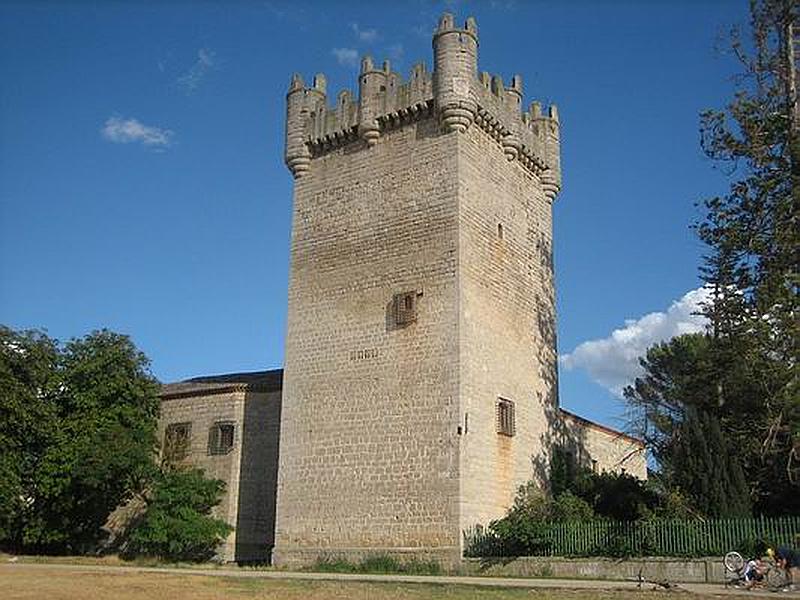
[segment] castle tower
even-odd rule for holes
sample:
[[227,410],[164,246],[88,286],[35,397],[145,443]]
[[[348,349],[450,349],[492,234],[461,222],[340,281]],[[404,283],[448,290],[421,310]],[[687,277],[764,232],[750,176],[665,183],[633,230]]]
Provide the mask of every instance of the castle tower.
[[462,555],[462,530],[501,516],[511,503],[517,487],[532,477],[542,477],[556,405],[555,324],[552,260],[552,203],[560,186],[559,125],[555,106],[545,116],[537,103],[523,113],[521,77],[515,75],[507,88],[500,77],[478,72],[478,30],[473,18],[458,28],[451,15],[444,15],[433,37],[434,71],[417,64],[406,82],[385,63],[378,68],[369,57],[362,60],[357,101],[343,91],[329,107],[324,78],[318,75],[310,89],[295,75],[287,97],[286,162],[295,179],[288,317],[277,500],[275,563],[310,563],[322,556],[345,556],[353,560],[370,553],[410,554],[448,560]]

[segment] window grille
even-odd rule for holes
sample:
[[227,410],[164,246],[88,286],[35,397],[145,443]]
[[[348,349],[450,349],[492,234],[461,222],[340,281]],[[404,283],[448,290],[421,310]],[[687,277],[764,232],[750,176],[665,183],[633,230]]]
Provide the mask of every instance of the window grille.
[[512,401],[500,398],[497,403],[497,433],[502,435],[511,436],[515,436],[515,417],[514,404]]
[[234,443],[234,434],[235,430],[234,423],[230,422],[215,422],[209,430],[209,440],[208,453],[211,455],[219,455],[226,454],[232,450]]
[[394,318],[396,325],[407,325],[417,321],[417,295],[416,291],[398,293],[393,296],[393,306]]
[[164,459],[168,462],[174,462],[183,460],[188,456],[191,442],[191,422],[170,423],[166,428],[164,437],[163,454]]

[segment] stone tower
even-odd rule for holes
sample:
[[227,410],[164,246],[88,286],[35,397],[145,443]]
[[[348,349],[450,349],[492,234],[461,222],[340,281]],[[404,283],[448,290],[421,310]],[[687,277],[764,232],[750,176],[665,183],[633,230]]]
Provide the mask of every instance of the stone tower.
[[310,88],[295,74],[287,96],[286,162],[295,179],[288,317],[277,500],[275,563],[297,564],[335,555],[356,559],[367,553],[410,554],[448,560],[460,558],[463,529],[503,515],[519,485],[542,472],[556,410],[554,293],[551,252],[552,204],[560,185],[558,114],[554,106],[544,115],[538,102],[523,112],[521,77],[514,76],[507,87],[501,78],[477,71],[478,31],[472,17],[461,28],[445,13],[433,37],[434,71],[417,64],[406,81],[385,62],[376,66],[368,56],[361,63],[358,98],[343,90],[330,103],[324,76],[316,75]]

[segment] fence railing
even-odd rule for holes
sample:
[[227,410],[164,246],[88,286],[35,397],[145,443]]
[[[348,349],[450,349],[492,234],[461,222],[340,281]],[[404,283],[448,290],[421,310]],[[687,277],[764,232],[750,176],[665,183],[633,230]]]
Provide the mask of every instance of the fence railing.
[[502,557],[526,555],[575,557],[602,556],[716,556],[734,550],[749,554],[761,543],[774,547],[782,545],[791,546],[796,544],[800,535],[800,515],[791,517],[693,520],[653,520],[626,522],[602,520],[582,522],[539,523],[528,534],[524,544],[516,544],[499,538],[487,529],[476,527],[464,532],[466,557]]

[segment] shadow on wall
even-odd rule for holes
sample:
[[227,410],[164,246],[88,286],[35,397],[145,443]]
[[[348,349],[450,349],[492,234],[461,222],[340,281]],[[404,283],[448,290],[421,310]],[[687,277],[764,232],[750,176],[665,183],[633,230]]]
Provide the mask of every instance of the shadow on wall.
[[539,234],[535,242],[541,276],[548,284],[539,288],[546,291],[537,293],[535,299],[537,335],[540,342],[537,359],[540,366],[539,375],[544,384],[547,396],[539,398],[543,405],[547,424],[540,438],[542,453],[532,456],[532,480],[539,482],[543,490],[549,490],[551,458],[557,449],[562,449],[576,458],[578,465],[588,467],[589,457],[586,446],[586,431],[582,428],[569,428],[560,412],[558,394],[558,377],[556,317],[554,286],[549,284],[553,279],[553,261],[551,241],[545,235]]
[[240,476],[236,531],[235,560],[239,563],[269,563],[274,542],[281,405],[281,392],[268,394],[247,392],[245,399],[241,437],[241,455]]

